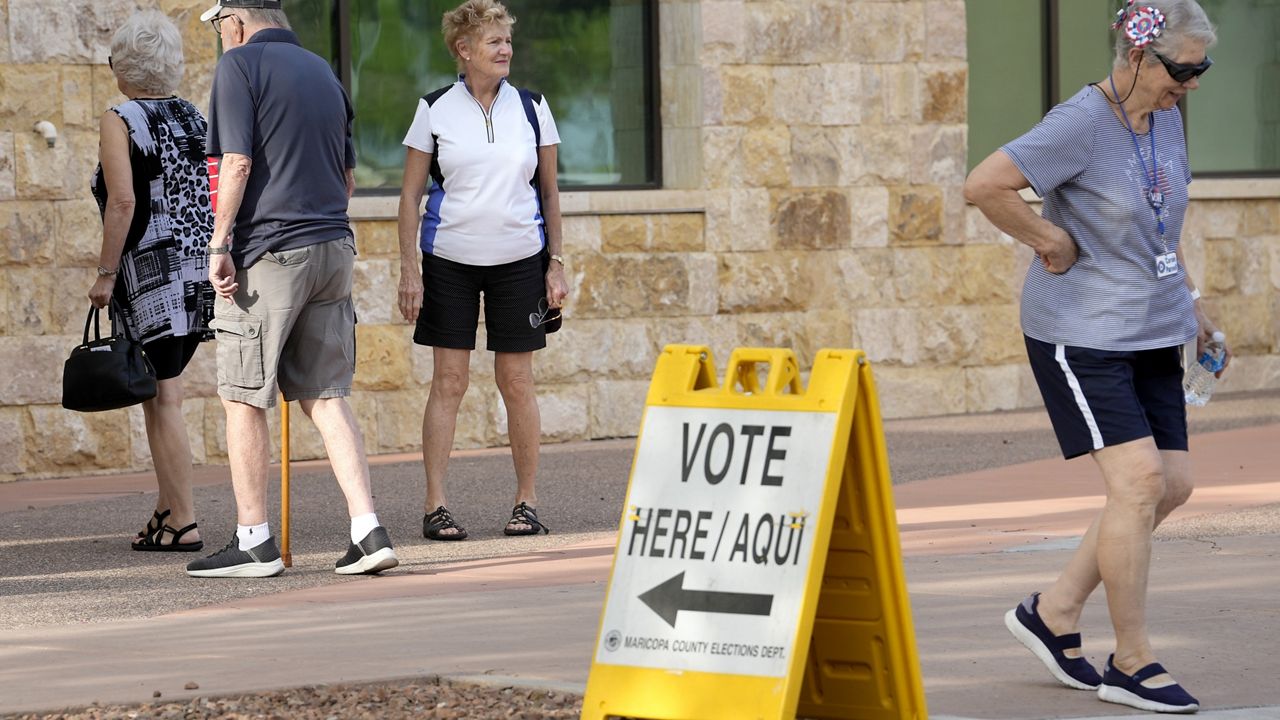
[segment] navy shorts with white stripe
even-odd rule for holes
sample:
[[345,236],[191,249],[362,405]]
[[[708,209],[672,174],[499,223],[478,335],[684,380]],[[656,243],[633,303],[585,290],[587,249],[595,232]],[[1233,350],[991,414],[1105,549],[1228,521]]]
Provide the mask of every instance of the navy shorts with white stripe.
[[1185,401],[1181,386],[1183,371],[1180,346],[1138,351],[1108,351],[1048,343],[1024,335],[1031,366],[1064,457],[1069,459],[1100,449],[1152,436],[1158,449],[1187,451],[1188,447]]

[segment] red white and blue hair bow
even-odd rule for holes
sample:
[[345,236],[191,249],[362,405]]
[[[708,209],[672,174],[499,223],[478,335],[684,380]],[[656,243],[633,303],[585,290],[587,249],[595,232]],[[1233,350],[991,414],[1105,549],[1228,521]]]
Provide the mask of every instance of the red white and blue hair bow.
[[1135,0],[1128,0],[1117,13],[1115,21],[1112,25],[1113,29],[1122,30],[1131,43],[1138,48],[1144,48],[1161,35],[1166,25],[1165,15],[1159,10],[1150,6],[1136,6]]

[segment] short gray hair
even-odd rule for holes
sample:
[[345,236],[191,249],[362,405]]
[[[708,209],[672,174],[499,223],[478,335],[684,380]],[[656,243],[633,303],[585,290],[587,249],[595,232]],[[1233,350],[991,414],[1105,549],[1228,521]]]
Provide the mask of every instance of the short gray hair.
[[[1137,7],[1153,7],[1165,16],[1166,25],[1161,35],[1144,48],[1149,53],[1155,53],[1170,59],[1177,55],[1183,42],[1187,40],[1202,42],[1207,48],[1213,46],[1217,40],[1216,29],[1201,6],[1194,0],[1139,0]],[[1122,29],[1116,31],[1113,66],[1119,68],[1127,64],[1128,53],[1134,46]]]
[[183,41],[179,30],[167,16],[156,10],[142,10],[133,15],[116,31],[111,44],[111,60],[114,73],[128,85],[146,94],[169,95],[175,92],[183,77],[184,71]]
[[265,9],[256,9],[234,8],[235,12],[243,14],[245,18],[253,21],[254,23],[270,27],[277,27],[285,29],[291,29],[290,23],[284,10],[280,9],[269,10]]

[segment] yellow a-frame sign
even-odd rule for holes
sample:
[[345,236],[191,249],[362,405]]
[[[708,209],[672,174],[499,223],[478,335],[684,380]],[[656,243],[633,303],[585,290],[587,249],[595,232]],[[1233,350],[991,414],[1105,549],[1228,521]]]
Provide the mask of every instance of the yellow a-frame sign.
[[624,717],[657,720],[737,720],[806,717],[910,720],[927,717],[896,528],[887,458],[872,371],[860,350],[820,350],[805,388],[801,388],[798,364],[789,349],[738,349],[732,354],[724,384],[717,384],[711,353],[706,347],[671,345],[660,356],[650,386],[582,714],[584,720]]

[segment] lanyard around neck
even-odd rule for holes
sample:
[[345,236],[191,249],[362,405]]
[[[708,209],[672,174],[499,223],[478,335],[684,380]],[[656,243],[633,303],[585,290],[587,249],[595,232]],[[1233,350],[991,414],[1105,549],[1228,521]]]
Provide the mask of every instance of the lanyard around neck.
[[[1134,145],[1136,154],[1143,169],[1144,183],[1144,188],[1147,199],[1155,214],[1160,241],[1167,253],[1167,244],[1165,240],[1165,225],[1164,198],[1158,182],[1158,161],[1155,140],[1155,116],[1153,112],[1149,116],[1149,137],[1152,162],[1150,171],[1148,170],[1146,161],[1141,152],[1139,141],[1122,103],[1119,103],[1119,107],[1123,121],[1130,135]],[[1113,93],[1119,98],[1114,81],[1114,77],[1110,75],[1109,79]]]

